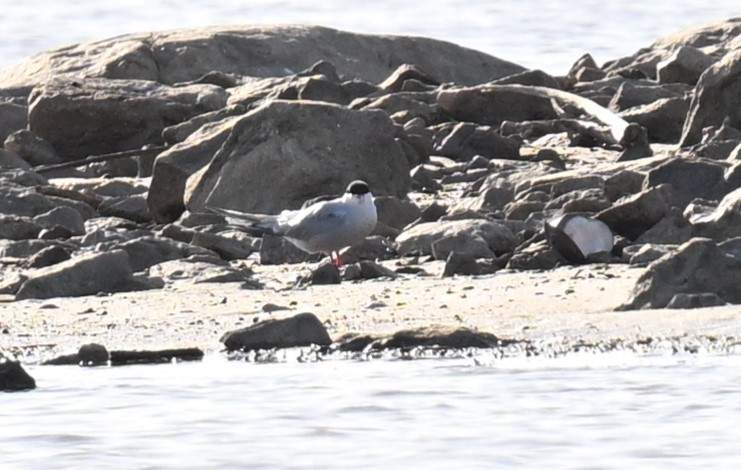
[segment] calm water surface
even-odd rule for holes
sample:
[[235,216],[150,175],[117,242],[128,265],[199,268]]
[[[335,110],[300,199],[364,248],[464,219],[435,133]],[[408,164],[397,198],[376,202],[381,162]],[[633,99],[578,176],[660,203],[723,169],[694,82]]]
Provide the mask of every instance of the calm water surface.
[[88,369],[73,367],[31,367],[40,389],[34,392],[0,395],[0,468],[176,468],[572,468],[739,468],[741,434],[741,358],[737,356],[631,356],[614,354],[548,360],[482,359],[478,364],[471,359],[360,362],[347,360],[302,364],[295,363],[255,364],[208,357],[204,363]]
[[534,68],[540,68],[555,74],[564,74],[580,55],[589,51],[600,62],[631,54],[662,36],[687,27],[741,15],[741,3],[737,0],[621,0],[574,0],[566,2],[547,0],[432,0],[421,1],[373,0],[311,2],[304,0],[190,0],[186,2],[174,0],[116,0],[102,2],[98,0],[27,0],[2,2],[0,13],[0,70],[32,54],[76,42],[100,39],[131,32],[222,24],[273,23],[298,23],[317,24],[360,32],[422,35],[450,41]]

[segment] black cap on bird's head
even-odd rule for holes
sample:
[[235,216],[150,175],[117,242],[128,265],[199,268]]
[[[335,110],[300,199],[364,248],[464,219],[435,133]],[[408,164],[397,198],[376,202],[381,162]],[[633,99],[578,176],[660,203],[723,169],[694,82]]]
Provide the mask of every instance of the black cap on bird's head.
[[350,183],[347,187],[346,192],[353,195],[362,195],[370,193],[369,187],[367,183],[361,180],[355,180]]

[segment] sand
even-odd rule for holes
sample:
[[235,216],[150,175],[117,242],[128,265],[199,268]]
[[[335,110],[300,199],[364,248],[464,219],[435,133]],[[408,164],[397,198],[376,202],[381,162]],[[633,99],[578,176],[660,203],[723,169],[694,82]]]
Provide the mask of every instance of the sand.
[[[501,271],[487,276],[440,278],[441,261],[421,264],[428,276],[403,275],[396,279],[383,279],[291,289],[296,276],[307,273],[311,266],[306,264],[271,267],[254,266],[258,278],[268,280],[266,288],[259,290],[243,289],[238,283],[202,284],[180,281],[159,290],[73,298],[61,298],[0,303],[0,347],[11,350],[44,351],[45,355],[75,351],[83,344],[94,342],[103,344],[110,349],[158,349],[178,347],[198,347],[210,352],[222,350],[219,339],[225,332],[266,318],[287,316],[302,312],[312,312],[325,322],[333,339],[347,333],[390,333],[403,329],[431,325],[464,326],[490,332],[502,338],[531,339],[562,338],[566,341],[634,340],[647,337],[704,336],[741,337],[741,317],[738,306],[682,310],[650,310],[619,312],[613,310],[628,299],[636,280],[645,268],[617,265],[566,266],[543,272],[517,272]],[[393,260],[385,266],[394,267]]]

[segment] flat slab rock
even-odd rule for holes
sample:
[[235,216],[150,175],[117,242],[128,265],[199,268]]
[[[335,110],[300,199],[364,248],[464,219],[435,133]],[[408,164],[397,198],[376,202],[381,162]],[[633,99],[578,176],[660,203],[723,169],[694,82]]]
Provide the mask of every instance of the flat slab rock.
[[431,326],[401,330],[387,336],[357,335],[351,335],[338,341],[340,351],[360,351],[369,347],[374,350],[422,347],[438,347],[455,349],[476,348],[491,348],[505,345],[508,341],[499,338],[491,333],[478,331],[463,327]]

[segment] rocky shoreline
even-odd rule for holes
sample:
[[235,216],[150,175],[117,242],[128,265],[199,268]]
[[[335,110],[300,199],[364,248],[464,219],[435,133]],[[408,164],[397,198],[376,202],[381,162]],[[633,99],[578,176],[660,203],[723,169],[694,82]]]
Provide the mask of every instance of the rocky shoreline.
[[[734,313],[741,299],[741,129],[741,19],[734,19],[673,34],[632,55],[598,66],[587,53],[563,76],[558,77],[433,39],[353,34],[320,27],[293,26],[222,28],[129,35],[39,54],[0,74],[0,219],[0,328],[0,345],[6,354],[29,362],[75,352],[81,345],[99,343],[111,350],[197,348],[201,351],[247,351],[315,344],[344,351],[416,347],[505,347],[557,338],[577,349],[588,343],[634,348],[647,343],[722,344],[719,350],[734,350],[741,324]],[[349,265],[340,271],[278,238],[236,229],[206,210],[209,205],[265,214],[294,208],[324,193],[339,193],[353,178],[367,180],[375,196],[379,222],[372,236],[343,254]]]

